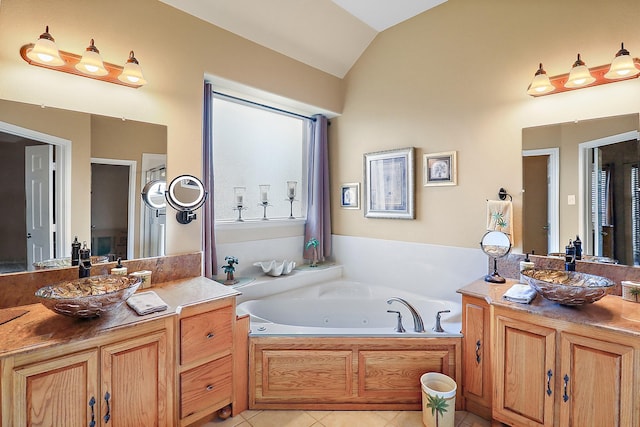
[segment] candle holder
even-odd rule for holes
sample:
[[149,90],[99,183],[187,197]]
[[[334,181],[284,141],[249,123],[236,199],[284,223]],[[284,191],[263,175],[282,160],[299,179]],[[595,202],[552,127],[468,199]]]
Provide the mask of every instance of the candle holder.
[[266,213],[267,207],[271,205],[269,204],[268,199],[268,192],[270,188],[270,185],[266,184],[261,184],[263,185],[259,185],[259,189],[260,193],[261,201],[258,205],[263,207],[263,216],[262,220],[268,220]]
[[290,214],[289,219],[295,219],[295,218],[293,214],[293,202],[295,201],[297,186],[297,182],[295,181],[287,181],[287,193],[288,199],[290,203]]
[[242,211],[247,209],[244,206],[244,195],[247,187],[234,187],[234,198],[236,206],[233,210],[238,210],[238,217],[235,221],[243,222],[242,215]]

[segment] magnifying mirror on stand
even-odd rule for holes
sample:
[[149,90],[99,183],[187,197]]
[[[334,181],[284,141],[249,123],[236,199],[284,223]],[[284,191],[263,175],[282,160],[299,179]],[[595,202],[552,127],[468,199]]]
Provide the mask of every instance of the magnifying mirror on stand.
[[168,204],[177,211],[176,216],[177,221],[182,224],[187,224],[196,219],[196,215],[194,211],[201,207],[204,203],[208,194],[204,189],[203,183],[196,177],[189,175],[180,175],[171,181],[166,192],[166,199]]
[[497,259],[505,256],[510,252],[511,246],[511,242],[508,235],[499,231],[488,231],[483,237],[480,244],[484,253],[493,259],[494,272],[491,274],[486,275],[484,280],[491,283],[505,283],[506,280],[500,276],[497,270]]

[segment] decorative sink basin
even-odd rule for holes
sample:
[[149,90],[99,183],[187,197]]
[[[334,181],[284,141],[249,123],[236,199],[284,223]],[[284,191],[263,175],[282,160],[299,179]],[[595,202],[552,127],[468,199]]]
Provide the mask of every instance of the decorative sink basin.
[[100,275],[69,281],[61,282],[43,287],[36,291],[35,296],[39,298],[41,303],[51,310],[59,314],[79,318],[86,318],[97,317],[108,311],[116,308],[129,298],[138,288],[141,283],[140,277],[119,275]]
[[295,261],[286,261],[288,260],[280,261],[273,260],[269,261],[256,262],[252,265],[259,266],[265,274],[276,277],[282,275],[287,275],[294,269],[296,265]]
[[582,273],[573,271],[530,269],[521,272],[523,280],[531,286],[546,299],[563,305],[574,306],[595,302],[604,297],[615,284],[612,280],[599,276]]

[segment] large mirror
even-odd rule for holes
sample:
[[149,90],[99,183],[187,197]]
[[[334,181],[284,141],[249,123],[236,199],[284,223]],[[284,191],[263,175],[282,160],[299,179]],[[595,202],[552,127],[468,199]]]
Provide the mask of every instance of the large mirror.
[[86,241],[93,255],[127,259],[164,255],[165,214],[145,207],[140,198],[141,190],[148,181],[165,179],[167,132],[166,126],[9,101],[0,99],[0,173],[5,184],[0,191],[6,219],[1,228],[3,237],[0,241],[0,273],[33,270],[39,261],[70,257],[72,240]]
[[544,255],[564,252],[564,246],[579,235],[587,260],[618,263],[626,265],[640,265],[640,194],[638,178],[638,170],[640,163],[640,145],[638,138],[640,122],[638,113],[610,117],[548,125],[523,129],[523,251]]

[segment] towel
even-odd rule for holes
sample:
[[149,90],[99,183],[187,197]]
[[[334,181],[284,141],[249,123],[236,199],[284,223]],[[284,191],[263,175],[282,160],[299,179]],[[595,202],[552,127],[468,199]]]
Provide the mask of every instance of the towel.
[[512,239],[513,233],[513,216],[512,201],[491,200],[487,200],[487,231],[500,231],[509,235],[509,238]]
[[529,304],[536,297],[537,293],[535,289],[526,284],[515,284],[504,293],[503,298],[508,301],[520,303],[525,304]]
[[168,307],[166,303],[153,291],[148,291],[146,292],[136,293],[127,300],[127,304],[140,315],[144,315],[152,313],[166,310]]

